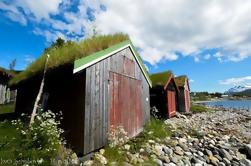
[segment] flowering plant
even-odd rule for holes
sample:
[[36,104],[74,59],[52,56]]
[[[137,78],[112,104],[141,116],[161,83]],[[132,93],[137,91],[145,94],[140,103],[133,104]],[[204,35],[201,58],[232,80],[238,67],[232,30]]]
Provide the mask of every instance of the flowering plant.
[[[16,154],[18,159],[29,159],[37,161],[40,161],[35,164],[43,164],[44,161],[48,161],[52,158],[56,156],[58,151],[60,147],[64,142],[62,138],[60,137],[63,132],[63,130],[57,127],[60,123],[60,121],[56,120],[56,114],[50,111],[46,111],[48,112],[43,112],[37,115],[33,124],[29,127],[21,120],[20,119],[11,121],[13,122],[11,123],[16,126],[16,128],[20,135],[21,139],[19,147],[16,150]],[[23,118],[26,115],[22,115]]]
[[128,143],[129,137],[127,136],[127,132],[124,130],[123,126],[116,126],[118,127],[111,126],[110,130],[108,134],[108,138],[109,146],[112,147],[119,146],[125,144],[127,141]]

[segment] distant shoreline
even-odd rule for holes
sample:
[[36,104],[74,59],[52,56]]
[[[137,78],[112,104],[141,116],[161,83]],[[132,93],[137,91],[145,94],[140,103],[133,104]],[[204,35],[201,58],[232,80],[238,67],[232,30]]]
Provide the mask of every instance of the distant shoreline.
[[197,101],[192,101],[192,103],[199,104],[203,103],[212,102],[223,101],[228,100],[232,101],[233,100],[239,101],[244,100],[251,100],[251,98],[240,98],[236,99],[226,98],[220,98],[218,99],[207,100]]
[[193,103],[195,104],[202,105],[213,108],[222,108],[227,109],[242,110],[246,110],[251,111],[251,100],[249,99],[237,99],[233,100],[229,99],[219,99],[215,100],[195,101]]
[[[210,102],[221,101],[226,99],[212,99],[214,100],[210,100],[196,101],[192,101],[193,103],[198,104]],[[229,100],[229,99],[228,98],[228,100]]]

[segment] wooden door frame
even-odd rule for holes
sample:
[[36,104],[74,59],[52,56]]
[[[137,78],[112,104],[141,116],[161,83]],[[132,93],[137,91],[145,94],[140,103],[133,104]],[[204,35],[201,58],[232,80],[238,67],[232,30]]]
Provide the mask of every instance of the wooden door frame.
[[[169,118],[173,117],[176,113],[176,108],[177,110],[176,105],[176,95],[175,91],[167,90],[167,96],[166,94],[167,102],[167,108],[168,118]],[[173,110],[168,109],[170,108],[170,104],[171,104],[171,109],[172,109],[174,105],[175,109]],[[174,99],[170,99],[170,97],[171,96],[175,98]],[[173,102],[174,100],[174,103],[171,103],[169,102]],[[170,96],[169,95],[170,93]]]
[[[111,83],[112,79],[111,78],[111,74],[114,74],[124,77],[131,79],[132,79],[139,82],[140,86],[142,86],[142,80],[136,79],[136,78],[129,75],[127,75],[125,74],[112,71],[109,71],[108,87],[108,115],[107,113],[108,119],[108,123],[107,121],[108,127],[107,125],[108,129],[109,132],[109,130],[111,125],[110,122],[110,118],[111,104],[112,100],[111,95]],[[133,136],[137,135],[138,134],[143,131],[143,124],[142,125],[142,127],[137,129],[137,130],[136,134],[135,132]],[[144,113],[142,111],[142,107],[140,111],[142,112],[142,123],[143,123],[144,119],[143,118],[144,114],[143,116]],[[139,102],[141,102],[141,99],[139,99]],[[143,93],[141,92],[140,92],[141,94]]]

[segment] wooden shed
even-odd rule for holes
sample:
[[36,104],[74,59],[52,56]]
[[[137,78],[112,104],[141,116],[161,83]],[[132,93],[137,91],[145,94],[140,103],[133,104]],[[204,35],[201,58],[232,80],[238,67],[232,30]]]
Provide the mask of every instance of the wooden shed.
[[16,96],[16,92],[15,90],[11,90],[8,85],[9,80],[15,75],[15,71],[11,71],[0,67],[0,105],[5,104],[7,104],[14,101]]
[[[136,50],[126,35],[118,34],[113,35],[97,36],[75,44],[74,49],[76,46],[78,51],[70,52],[63,56],[70,56],[74,55],[75,57],[65,63],[55,56],[59,53],[64,53],[63,48],[57,48],[56,52],[51,52],[50,60],[58,60],[57,64],[51,62],[48,67],[49,69],[46,74],[44,91],[41,103],[44,110],[51,110],[55,112],[62,111],[63,115],[62,127],[65,131],[65,137],[68,143],[77,153],[85,155],[107,144],[107,133],[112,126],[123,126],[128,133],[129,137],[133,137],[142,131],[144,125],[150,118],[149,86],[151,88],[151,82],[147,72]],[[19,114],[23,112],[30,113],[41,82],[41,74],[35,74],[21,81],[17,79],[26,77],[28,73],[24,73],[11,82],[18,85],[18,90],[16,108],[16,112]],[[31,65],[39,64],[38,61]],[[82,51],[82,54],[77,53]],[[30,70],[32,66],[27,69]]]
[[174,76],[171,71],[166,71],[160,73],[152,74],[150,77],[152,81],[153,86],[150,91],[150,100],[151,108],[155,106],[158,110],[159,112],[159,116],[165,119],[170,118],[176,115],[176,112],[178,108],[178,98],[179,92],[178,87],[175,81]]
[[179,90],[180,91],[178,100],[179,104],[179,111],[182,112],[189,112],[190,110],[190,90],[189,81],[187,77],[187,76],[184,75],[182,76],[175,77],[175,80],[178,86]]

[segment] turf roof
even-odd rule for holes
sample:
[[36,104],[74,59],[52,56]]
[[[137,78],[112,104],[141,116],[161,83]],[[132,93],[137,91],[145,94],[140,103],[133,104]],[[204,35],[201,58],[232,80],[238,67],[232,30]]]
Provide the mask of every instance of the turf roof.
[[16,74],[18,73],[15,71],[10,70],[0,67],[0,75],[4,75],[10,77],[12,77]]
[[182,88],[185,84],[186,79],[187,81],[187,76],[186,75],[182,75],[182,76],[175,77],[175,81],[178,86],[182,86]]
[[174,74],[170,71],[164,71],[164,72],[152,74],[150,76],[152,83],[153,88],[155,86],[161,85],[159,86],[164,86],[167,82],[171,75],[172,77],[173,75]]
[[63,47],[50,49],[48,52],[42,54],[37,60],[27,67],[27,69],[20,73],[15,76],[10,82],[11,86],[19,83],[20,82],[38,74],[42,73],[44,66],[46,58],[46,55],[49,54],[50,56],[48,63],[48,70],[51,70],[60,66],[62,66],[68,64],[73,64],[75,60],[80,58],[105,49],[121,42],[129,39],[128,35],[123,34],[121,33],[117,33],[119,34],[94,36],[92,37],[79,42],[79,43],[72,42],[66,43]]

